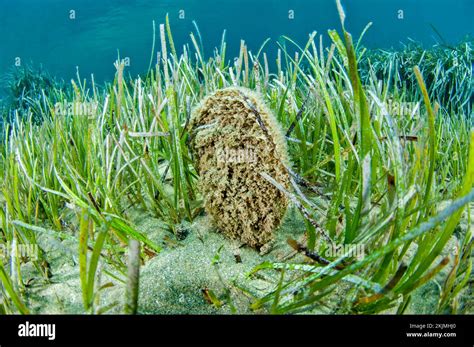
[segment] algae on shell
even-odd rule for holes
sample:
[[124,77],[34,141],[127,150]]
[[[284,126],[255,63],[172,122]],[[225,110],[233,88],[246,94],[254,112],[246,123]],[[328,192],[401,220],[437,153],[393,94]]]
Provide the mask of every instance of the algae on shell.
[[196,168],[200,176],[200,189],[204,199],[205,209],[219,229],[230,238],[238,240],[254,248],[259,248],[272,240],[274,230],[279,226],[288,204],[287,197],[260,174],[266,173],[288,190],[289,180],[287,168],[289,162],[284,134],[272,113],[265,104],[261,96],[245,88],[231,87],[219,90],[208,96],[193,110],[191,125],[193,133],[192,148],[197,158]]

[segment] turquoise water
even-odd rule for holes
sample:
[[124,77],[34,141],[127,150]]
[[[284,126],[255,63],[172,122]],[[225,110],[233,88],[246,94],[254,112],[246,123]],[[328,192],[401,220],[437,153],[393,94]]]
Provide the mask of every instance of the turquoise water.
[[[196,21],[201,33],[206,54],[211,54],[214,47],[219,46],[223,30],[227,30],[228,58],[237,54],[241,39],[245,40],[251,51],[256,52],[266,38],[272,39],[266,50],[272,60],[276,50],[276,42],[281,35],[287,35],[303,44],[311,31],[326,34],[329,28],[339,28],[338,17],[334,0],[164,0],[157,1],[145,0],[126,1],[98,0],[0,0],[0,80],[21,58],[21,64],[41,65],[54,76],[66,80],[75,77],[77,65],[83,78],[93,73],[98,82],[112,78],[114,73],[113,63],[119,50],[121,56],[130,58],[131,65],[128,71],[133,75],[144,73],[149,63],[153,36],[152,23],[155,19],[157,30],[157,44],[155,48],[159,49],[159,24],[164,22],[165,14],[169,13],[172,30],[177,48],[182,52],[182,44],[190,43],[189,33],[195,30],[192,20]],[[396,47],[411,38],[426,45],[433,45],[438,38],[430,25],[435,26],[448,43],[456,43],[467,35],[474,35],[474,26],[472,16],[474,12],[474,0],[345,0],[344,4],[347,15],[347,27],[356,37],[371,20],[373,24],[364,41],[366,46],[383,48]],[[398,11],[404,10],[404,19],[398,19]],[[70,18],[71,10],[75,10],[75,19]],[[294,19],[290,19],[290,10],[294,11]]]

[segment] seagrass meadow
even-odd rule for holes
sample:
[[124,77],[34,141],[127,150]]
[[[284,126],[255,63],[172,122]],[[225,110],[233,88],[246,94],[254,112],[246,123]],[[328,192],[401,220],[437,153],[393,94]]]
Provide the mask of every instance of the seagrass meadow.
[[[0,152],[0,314],[58,313],[89,314],[269,313],[344,314],[410,313],[461,314],[474,313],[472,264],[474,219],[473,41],[467,40],[453,47],[440,44],[430,49],[412,44],[399,51],[366,49],[363,44],[364,33],[355,39],[346,29],[344,11],[338,2],[341,27],[322,34],[312,32],[304,46],[285,36],[279,43],[275,65],[267,56],[265,43],[253,53],[242,40],[238,57],[228,57],[225,34],[211,57],[204,57],[199,32],[192,34],[181,55],[177,53],[168,19],[156,28],[149,71],[141,77],[130,77],[120,56],[115,63],[115,80],[101,87],[79,75],[70,83],[60,84],[45,75],[26,70],[12,77],[13,105],[3,107],[3,132]],[[219,231],[219,215],[208,216],[201,187],[196,155],[192,145],[196,135],[192,120],[193,111],[206,96],[228,87],[252,90],[282,129],[288,154],[285,185],[268,172],[256,173],[288,207],[268,246],[251,248]],[[262,129],[269,124],[260,121],[261,111],[247,106],[247,113]],[[219,206],[231,220],[237,205],[227,205],[224,194]],[[154,56],[155,40],[160,52]],[[330,42],[324,47],[322,36]]]

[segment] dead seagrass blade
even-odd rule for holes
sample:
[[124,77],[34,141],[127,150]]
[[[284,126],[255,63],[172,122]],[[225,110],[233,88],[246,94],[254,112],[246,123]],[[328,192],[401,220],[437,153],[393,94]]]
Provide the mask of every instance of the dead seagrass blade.
[[216,91],[203,99],[201,103],[193,110],[191,122],[192,132],[192,149],[196,158],[196,168],[200,177],[199,186],[204,199],[205,209],[219,229],[230,238],[238,240],[254,248],[258,249],[272,240],[274,231],[280,224],[288,204],[287,197],[260,174],[266,173],[288,190],[289,180],[287,169],[289,162],[284,134],[275,118],[258,94],[243,88],[231,87]]

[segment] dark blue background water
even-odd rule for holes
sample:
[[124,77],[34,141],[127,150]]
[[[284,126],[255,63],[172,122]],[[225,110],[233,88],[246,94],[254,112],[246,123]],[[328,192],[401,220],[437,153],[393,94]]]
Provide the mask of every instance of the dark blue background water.
[[[275,42],[281,34],[287,35],[304,45],[310,31],[326,34],[329,28],[340,28],[337,12],[334,0],[132,0],[0,0],[0,80],[13,65],[16,57],[20,57],[23,64],[28,63],[40,64],[52,74],[66,80],[74,77],[78,65],[82,77],[89,77],[92,72],[98,81],[112,78],[114,73],[113,63],[119,49],[121,57],[129,56],[132,64],[128,70],[132,75],[144,72],[148,67],[152,42],[152,20],[156,21],[157,35],[156,50],[160,50],[158,25],[163,22],[168,12],[176,46],[180,52],[184,43],[190,43],[189,33],[195,29],[191,20],[196,20],[201,32],[206,54],[211,54],[214,47],[219,46],[223,30],[227,28],[228,58],[237,55],[241,39],[245,40],[251,51],[256,52],[265,39],[271,37],[272,43],[265,48],[273,59],[276,49]],[[343,2],[346,11],[348,29],[357,37],[368,22],[374,22],[364,41],[365,46],[386,48],[399,46],[400,42],[407,42],[408,37],[427,45],[435,43],[436,36],[429,23],[434,25],[451,44],[474,32],[473,16],[474,0],[347,0]],[[399,20],[396,14],[399,9],[404,10],[405,19]],[[69,10],[76,10],[76,20],[69,19]],[[294,10],[295,18],[290,21],[288,14],[289,9]],[[179,10],[185,10],[185,19],[178,19]]]

